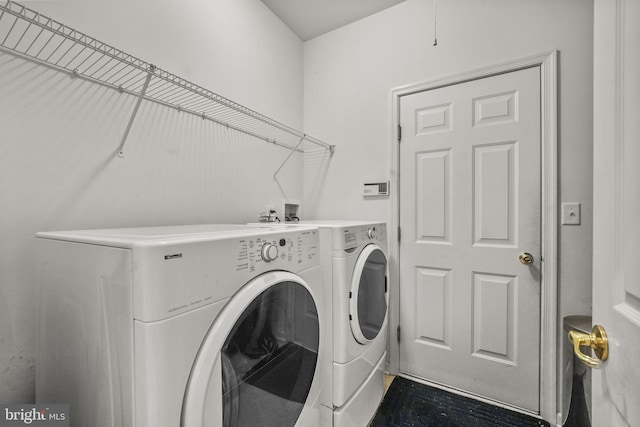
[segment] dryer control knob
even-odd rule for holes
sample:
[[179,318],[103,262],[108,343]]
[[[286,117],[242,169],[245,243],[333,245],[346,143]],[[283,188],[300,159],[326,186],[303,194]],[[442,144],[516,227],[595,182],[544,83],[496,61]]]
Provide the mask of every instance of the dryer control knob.
[[375,228],[371,228],[367,230],[367,235],[369,239],[373,239],[376,238],[376,232]]
[[274,260],[277,259],[278,255],[278,248],[276,245],[269,243],[265,243],[262,247],[261,254],[262,258],[265,262],[269,262]]

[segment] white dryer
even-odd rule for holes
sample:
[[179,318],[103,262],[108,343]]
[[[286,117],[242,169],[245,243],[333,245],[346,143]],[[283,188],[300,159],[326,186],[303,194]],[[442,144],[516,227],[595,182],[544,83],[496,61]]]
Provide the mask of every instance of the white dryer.
[[320,420],[321,366],[327,350],[324,322],[325,307],[318,248],[318,229],[294,227],[269,230],[246,226],[205,225],[38,233],[39,340],[36,364],[36,398],[37,402],[71,404],[71,426],[168,427],[241,426],[319,426]]
[[[322,388],[321,403],[332,412],[323,419],[332,418],[334,426],[343,427],[366,426],[374,415],[384,393],[384,366],[387,342],[388,294],[387,230],[385,222],[359,221],[303,221],[295,224],[303,227],[314,226],[320,229],[320,250],[323,273],[326,283],[327,316],[332,320],[331,336],[327,336],[333,345],[332,358],[323,368],[329,372],[328,377],[333,386]],[[261,224],[266,227],[278,228],[272,224]]]

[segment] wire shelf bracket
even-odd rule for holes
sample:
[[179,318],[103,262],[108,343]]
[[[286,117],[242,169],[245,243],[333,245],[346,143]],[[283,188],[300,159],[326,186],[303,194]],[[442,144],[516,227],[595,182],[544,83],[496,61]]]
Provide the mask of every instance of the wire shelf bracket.
[[125,144],[141,103],[145,100],[211,121],[225,127],[291,150],[301,152],[300,143],[305,141],[328,150],[333,154],[335,146],[315,138],[173,74],[54,20],[11,0],[0,0],[0,52],[9,53],[21,58],[96,84],[102,85],[137,97],[137,101],[116,153],[122,158]]
[[305,139],[305,135],[303,135],[298,142],[295,147],[293,147],[291,151],[280,166],[276,171],[273,176],[274,183],[276,180],[277,182],[277,176],[280,171],[285,165],[289,160],[293,154],[297,151],[300,145]]
[[132,126],[136,116],[141,103],[144,98],[150,82],[156,67],[153,65],[151,65],[141,91],[139,95],[135,106],[123,136],[120,144],[117,151],[119,157],[124,157],[124,146],[130,130]]

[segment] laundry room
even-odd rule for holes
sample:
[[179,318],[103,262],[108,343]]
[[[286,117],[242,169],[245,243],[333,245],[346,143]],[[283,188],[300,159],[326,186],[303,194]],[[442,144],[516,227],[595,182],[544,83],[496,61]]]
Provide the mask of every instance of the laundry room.
[[[535,311],[539,345],[535,350],[535,388],[532,407],[520,400],[504,405],[560,426],[563,317],[592,314],[594,154],[594,1],[577,0],[404,0],[376,1],[376,9],[359,15],[338,1],[298,2],[308,9],[295,18],[287,15],[288,1],[248,0],[113,0],[69,0],[12,2],[0,0],[0,175],[0,361],[0,404],[28,404],[36,401],[39,294],[36,276],[36,233],[63,230],[254,223],[272,211],[272,219],[368,221],[385,224],[389,277],[385,371],[397,375],[405,365],[399,324],[415,322],[400,315],[408,310],[401,297],[401,243],[419,221],[404,214],[406,194],[429,205],[414,187],[402,187],[407,166],[398,147],[411,132],[400,112],[409,94],[528,68],[540,70],[534,77],[537,127],[542,129],[537,185],[521,191],[541,195],[533,204],[539,233],[533,240],[543,248],[530,249],[542,303]],[[483,152],[490,166],[506,155],[509,171],[531,159],[512,160],[514,139],[505,152]],[[421,183],[436,182],[438,161],[431,153],[424,161],[429,172],[410,169]],[[334,25],[311,33],[316,7],[330,9]],[[382,195],[367,195],[365,183],[384,184]],[[421,271],[431,280],[445,270],[435,264]],[[511,216],[526,207],[509,204],[515,196],[506,201]],[[502,401],[487,384],[487,401]],[[31,10],[28,21],[19,17],[23,6]],[[44,46],[53,32],[60,45]],[[103,82],[122,69],[116,84]],[[487,174],[487,181],[499,182],[501,174]],[[437,224],[437,208],[425,210]],[[553,260],[541,268],[541,252]],[[443,212],[456,207],[434,202]],[[508,271],[482,280],[512,276]],[[561,221],[562,208],[567,208],[568,222]],[[424,311],[437,312],[436,304],[426,305]],[[450,101],[436,100],[430,105],[445,106]],[[470,388],[469,394],[483,396],[483,391]],[[448,376],[433,381],[447,386]],[[453,182],[458,172],[446,169]],[[457,211],[472,210],[470,202]],[[441,194],[434,183],[431,195]],[[446,236],[436,244],[446,247]],[[502,96],[512,91],[495,89]],[[428,321],[440,321],[435,313]]]

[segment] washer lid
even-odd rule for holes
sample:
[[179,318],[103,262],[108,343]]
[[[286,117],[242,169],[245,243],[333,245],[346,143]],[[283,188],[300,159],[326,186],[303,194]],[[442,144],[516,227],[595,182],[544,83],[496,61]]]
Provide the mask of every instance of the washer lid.
[[388,304],[387,259],[380,247],[374,244],[370,244],[365,247],[356,261],[349,295],[350,301],[350,323],[353,336],[360,344],[365,344],[375,339],[383,326],[386,316]]
[[253,425],[294,426],[305,406],[317,370],[319,342],[319,326],[318,309],[311,293],[309,285],[301,278],[288,272],[270,272],[255,278],[232,297],[209,330],[202,344],[191,372],[183,402],[182,427],[188,427]]

